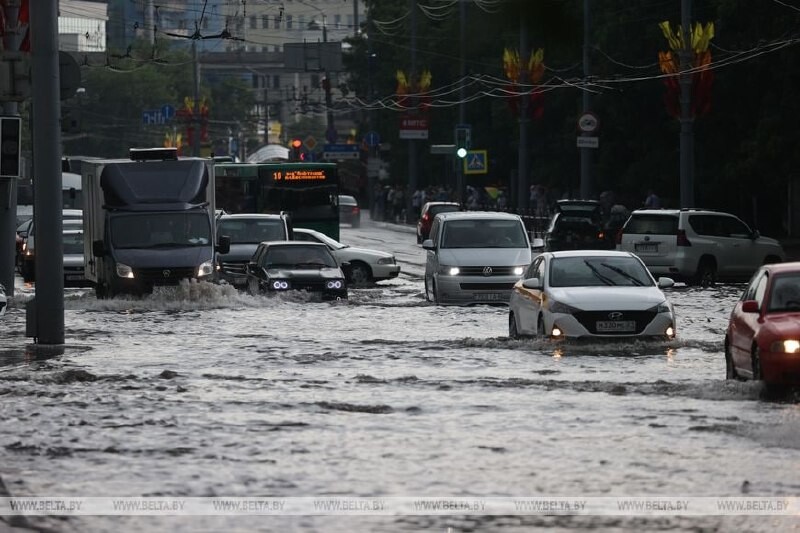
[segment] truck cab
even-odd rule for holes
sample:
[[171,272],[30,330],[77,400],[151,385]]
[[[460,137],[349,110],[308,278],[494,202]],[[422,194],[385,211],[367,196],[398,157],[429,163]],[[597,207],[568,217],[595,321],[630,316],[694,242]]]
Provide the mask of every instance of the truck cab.
[[97,298],[109,298],[119,294],[147,295],[156,286],[177,285],[184,279],[213,281],[216,253],[227,253],[229,242],[226,238],[217,239],[215,224],[214,185],[213,162],[199,158],[178,158],[175,149],[131,150],[129,160],[104,160],[86,161],[82,167],[84,202],[85,277],[95,283]]

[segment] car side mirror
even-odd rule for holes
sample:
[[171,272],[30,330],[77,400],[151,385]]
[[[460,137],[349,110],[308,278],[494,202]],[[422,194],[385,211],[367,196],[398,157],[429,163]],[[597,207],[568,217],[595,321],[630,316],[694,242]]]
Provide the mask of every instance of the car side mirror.
[[544,239],[540,238],[533,238],[531,241],[531,249],[534,250],[543,250],[543,249],[545,245]]
[[92,252],[95,257],[102,257],[106,255],[106,249],[103,240],[94,240],[92,243]]
[[754,300],[747,300],[742,303],[742,312],[747,313],[756,313],[760,312],[758,302]]
[[522,286],[527,289],[537,290],[541,290],[543,287],[542,281],[538,278],[529,278],[522,281]]
[[758,239],[760,236],[760,232],[757,230],[753,230],[750,236],[751,239],[754,240]]
[[660,288],[668,288],[673,287],[675,282],[672,278],[666,277],[659,277],[657,282],[657,286]]
[[434,250],[435,248],[432,239],[426,239],[422,244],[422,248],[428,250]]
[[218,243],[216,247],[216,252],[222,254],[226,254],[230,252],[230,236],[224,235],[218,237]]

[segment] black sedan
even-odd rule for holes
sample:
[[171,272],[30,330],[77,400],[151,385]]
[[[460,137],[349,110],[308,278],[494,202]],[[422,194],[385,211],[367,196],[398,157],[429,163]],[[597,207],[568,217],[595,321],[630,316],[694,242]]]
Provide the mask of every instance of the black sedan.
[[302,291],[318,295],[324,300],[333,300],[346,299],[348,295],[344,273],[325,244],[296,241],[273,241],[260,243],[252,259],[246,267],[247,289],[250,294],[275,294],[288,291]]

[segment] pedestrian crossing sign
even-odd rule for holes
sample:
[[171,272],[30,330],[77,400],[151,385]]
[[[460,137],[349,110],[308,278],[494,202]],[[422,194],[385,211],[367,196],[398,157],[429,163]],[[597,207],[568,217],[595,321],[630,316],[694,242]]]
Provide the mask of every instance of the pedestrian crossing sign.
[[486,174],[488,171],[488,163],[487,150],[469,150],[463,160],[463,174]]

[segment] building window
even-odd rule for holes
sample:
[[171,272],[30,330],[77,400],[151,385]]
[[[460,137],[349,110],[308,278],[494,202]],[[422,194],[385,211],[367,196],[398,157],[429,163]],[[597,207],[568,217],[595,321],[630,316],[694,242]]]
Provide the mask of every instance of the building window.
[[274,29],[280,29],[281,25],[281,21],[280,17],[274,17]]
[[341,15],[337,14],[334,17],[334,27],[338,29],[340,28],[341,24]]
[[287,15],[286,18],[286,29],[288,30],[292,30],[293,28],[293,19],[292,15]]
[[264,53],[268,52],[268,47],[266,46],[262,46],[261,49],[262,53]]
[[269,26],[269,16],[267,15],[263,15],[262,18],[262,29],[267,29]]
[[278,89],[280,88],[280,76],[276,75],[275,74],[272,78],[273,88]]
[[255,16],[251,16],[250,19],[250,28],[252,29],[256,29],[257,27],[257,20]]
[[347,15],[347,24],[348,28],[353,28],[354,26],[354,16],[352,15]]
[[298,18],[298,29],[302,30],[306,28],[305,16],[303,15],[299,15]]
[[320,85],[320,80],[319,75],[313,73],[310,77],[310,83],[311,87],[318,88]]
[[273,45],[273,52],[280,52],[280,45]]

